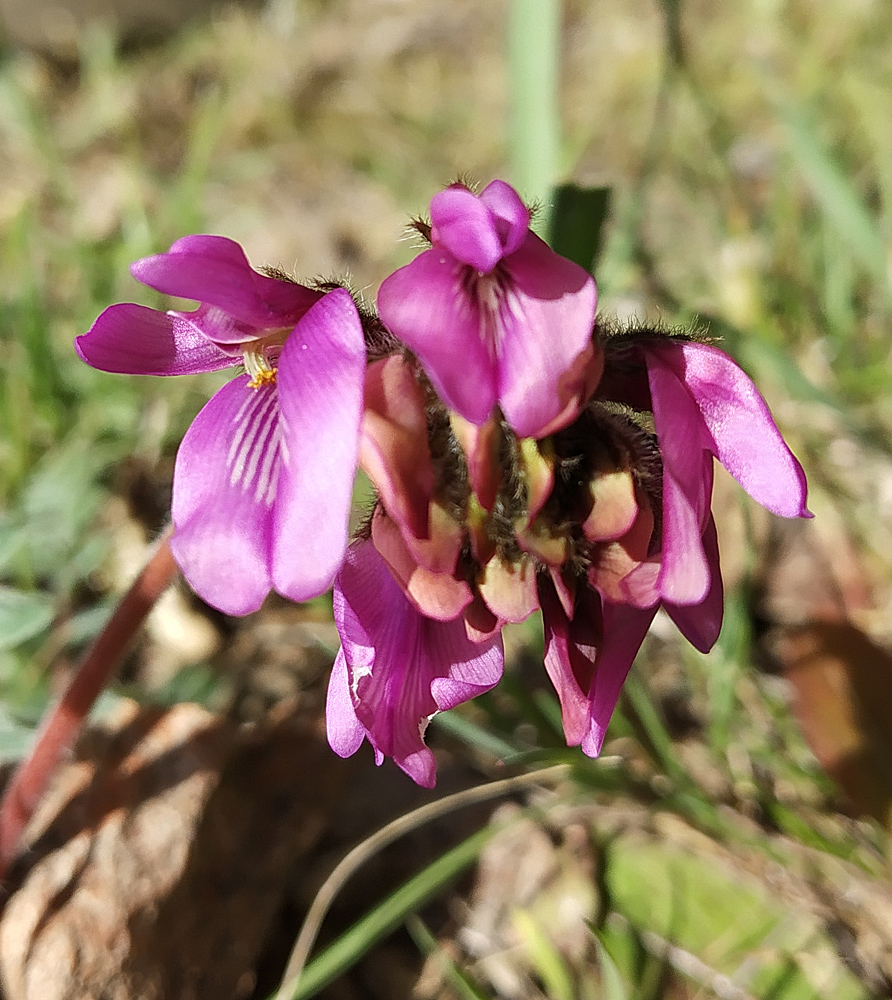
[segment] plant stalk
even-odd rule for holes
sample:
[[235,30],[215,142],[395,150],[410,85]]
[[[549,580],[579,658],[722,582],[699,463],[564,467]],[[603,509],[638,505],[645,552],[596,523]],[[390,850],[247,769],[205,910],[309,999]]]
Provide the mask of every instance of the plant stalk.
[[15,769],[0,800],[0,880],[5,878],[18,853],[23,833],[52,779],[63,756],[74,746],[93,705],[116,671],[135,634],[154,605],[172,581],[177,571],[169,546],[173,528],[169,526],[159,538],[147,562],[114,611],[106,625],[82,658],[57,704],[48,710],[40,726],[32,749]]

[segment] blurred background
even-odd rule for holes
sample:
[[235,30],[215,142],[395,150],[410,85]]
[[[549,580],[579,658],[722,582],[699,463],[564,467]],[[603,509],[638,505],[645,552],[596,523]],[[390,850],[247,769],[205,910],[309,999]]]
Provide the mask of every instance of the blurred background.
[[[254,265],[273,264],[303,278],[344,276],[371,303],[381,278],[414,254],[404,227],[452,179],[505,177],[548,209],[549,185],[563,180],[608,191],[596,269],[602,314],[706,327],[756,380],[809,477],[812,523],[781,523],[750,502],[719,468],[715,502],[727,591],[725,628],[714,652],[700,656],[659,617],[637,661],[599,762],[563,748],[557,703],[543,676],[541,626],[531,620],[508,635],[509,669],[499,689],[430,726],[441,769],[439,794],[474,786],[509,769],[571,762],[570,777],[512,803],[458,810],[376,857],[342,892],[301,996],[384,998],[878,998],[892,995],[892,890],[887,879],[892,798],[892,286],[892,8],[882,0],[564,0],[489,0],[283,0],[227,5],[210,0],[0,0],[0,756],[11,762],[27,749],[42,711],[145,558],[168,516],[173,459],[179,438],[223,376],[162,380],[105,375],[81,365],[70,345],[108,303],[166,304],[130,277],[127,265],[191,232],[219,233],[241,241]],[[323,743],[324,687],[337,644],[327,598],[298,607],[276,599],[246,620],[223,619],[180,586],[166,593],[31,830],[31,852],[0,923],[0,974],[7,997],[267,997],[274,991],[299,922],[321,881],[348,846],[429,798],[389,764],[374,770],[367,747],[353,761],[336,760]],[[382,904],[382,895],[410,878],[407,892]]]

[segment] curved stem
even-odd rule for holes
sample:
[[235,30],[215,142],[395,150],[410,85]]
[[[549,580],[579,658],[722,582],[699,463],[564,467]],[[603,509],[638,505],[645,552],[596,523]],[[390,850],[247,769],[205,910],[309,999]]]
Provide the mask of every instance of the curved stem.
[[431,802],[395,819],[351,850],[334,869],[318,892],[305,919],[291,953],[278,991],[273,1000],[292,1000],[321,925],[333,901],[345,882],[369,859],[399,838],[422,825],[458,809],[522,790],[534,785],[563,780],[570,772],[569,765],[556,765],[532,772],[473,787]]
[[173,529],[169,526],[158,540],[145,566],[119,603],[108,622],[81,660],[57,704],[48,711],[41,724],[31,751],[19,764],[10,778],[0,801],[0,879],[4,878],[16,857],[22,835],[50,782],[63,755],[73,746],[96,699],[110,681],[134,635],[155,603],[173,579],[177,570],[170,551],[169,543]]

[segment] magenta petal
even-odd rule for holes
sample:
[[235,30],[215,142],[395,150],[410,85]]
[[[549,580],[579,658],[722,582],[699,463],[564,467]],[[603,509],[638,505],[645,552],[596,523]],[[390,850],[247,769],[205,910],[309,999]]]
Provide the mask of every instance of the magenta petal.
[[731,474],[754,499],[775,514],[786,517],[810,516],[806,506],[807,486],[803,469],[786,444],[776,426],[765,401],[751,380],[726,354],[714,347],[696,343],[680,343],[659,347],[660,354],[668,360],[694,399],[711,436],[714,453]]
[[135,261],[130,271],[141,282],[165,294],[195,300],[222,310],[239,321],[259,329],[291,327],[323,294],[294,282],[267,277],[253,270],[239,244],[224,237],[204,235],[183,237],[174,243],[169,252]]
[[702,604],[680,606],[665,601],[665,609],[687,640],[703,653],[708,652],[716,642],[721,631],[723,616],[723,586],[720,565],[717,533],[714,518],[710,515],[703,538],[704,551],[710,568],[711,581],[709,590]]
[[[500,325],[498,388],[499,402],[510,426],[521,437],[536,437],[566,409],[584,376],[584,365],[578,364],[582,355],[590,353],[596,302],[596,289],[593,279],[578,265],[556,254],[539,238],[530,232],[520,248],[501,265],[510,278],[499,306]],[[572,372],[577,376],[567,382],[566,375]]]
[[334,610],[348,672],[350,692],[357,717],[375,749],[390,757],[419,784],[431,788],[435,781],[435,758],[424,742],[424,731],[432,715],[491,688],[498,681],[502,666],[501,636],[476,645],[467,638],[463,620],[443,623],[424,618],[406,598],[372,543],[364,541],[351,545],[335,586]]
[[658,584],[661,566],[659,558],[655,557],[640,563],[620,581],[620,592],[626,603],[642,609],[652,607],[661,601]]
[[237,319],[231,314],[216,306],[203,303],[196,310],[185,312],[171,312],[171,316],[178,318],[183,323],[188,324],[202,336],[212,341],[224,349],[232,349],[238,357],[244,345],[258,339],[264,333],[269,331],[275,321],[267,320],[267,325],[263,327]]
[[700,604],[705,598],[710,585],[710,569],[702,546],[702,536],[711,501],[712,479],[712,458],[707,449],[710,441],[698,409],[674,369],[663,363],[662,356],[652,352],[648,357],[648,376],[651,392],[654,418],[663,464],[663,517],[661,567],[657,584],[659,592],[666,600],[676,604]]
[[431,690],[439,711],[446,711],[493,688],[501,679],[504,663],[504,657],[501,633],[495,634],[481,644],[468,638],[463,621],[460,619],[447,625],[426,622],[426,631],[430,634],[429,645],[436,645],[437,657],[449,668],[445,674],[435,676],[431,682]]
[[177,314],[167,314],[136,304],[124,303],[110,306],[98,317],[88,332],[75,339],[75,348],[80,358],[93,367],[104,371],[128,374],[173,375],[209,372],[232,366],[235,360]]
[[464,453],[467,462],[470,485],[480,503],[487,511],[491,511],[495,503],[501,478],[501,471],[499,465],[499,450],[503,436],[499,422],[493,415],[482,425],[474,424],[453,413],[451,417],[452,431]]
[[188,583],[208,603],[227,614],[242,615],[258,609],[271,588],[270,551],[273,534],[273,505],[279,462],[278,395],[274,385],[255,390],[248,387],[248,376],[242,375],[225,385],[202,409],[183,438],[176,460],[171,511],[175,530],[170,548]]
[[357,719],[350,694],[348,673],[345,655],[342,648],[338,653],[330,677],[326,702],[326,731],[329,744],[334,751],[343,758],[351,756],[358,750],[365,737],[365,729]]
[[545,637],[545,650],[544,665],[560,700],[564,733],[568,746],[575,746],[581,743],[589,727],[589,693],[595,671],[600,635],[601,610],[599,596],[593,591],[584,588],[579,595],[580,606],[571,622],[552,582],[543,578],[539,590]]
[[491,182],[480,194],[479,199],[490,211],[495,219],[495,223],[502,245],[502,255],[506,256],[513,253],[519,248],[526,238],[530,221],[530,212],[514,188],[505,182],[497,179]]
[[377,298],[381,318],[388,328],[418,356],[438,393],[448,407],[475,424],[483,424],[492,412],[497,398],[496,360],[490,354],[484,334],[484,319],[476,302],[464,289],[462,275],[464,267],[447,251],[434,248],[419,255],[414,261],[390,275],[381,285]]
[[347,546],[349,514],[357,465],[365,367],[364,335],[356,308],[347,290],[337,289],[327,294],[305,315],[288,338],[279,357],[278,379],[282,434],[282,464],[275,515],[272,573],[276,591],[296,601],[307,600],[330,588]]
[[483,275],[491,272],[503,255],[503,247],[493,215],[483,202],[467,188],[457,185],[448,188],[434,196],[431,202],[432,240],[435,250],[442,248],[463,264],[469,265]]
[[434,476],[427,436],[427,420],[423,392],[410,367],[401,356],[392,356],[375,362],[368,367],[366,377],[360,453],[360,464],[373,483],[388,513],[399,525],[402,531],[420,539],[429,537],[429,508],[434,490]]
[[379,505],[373,516],[371,526],[371,537],[375,546],[406,595],[426,617],[442,621],[448,621],[457,618],[472,601],[473,595],[467,582],[455,578],[452,574],[455,564],[446,572],[432,571],[419,563],[410,550],[396,520],[390,519]]
[[609,722],[614,711],[623,685],[656,612],[656,607],[642,610],[623,604],[616,604],[605,601],[603,605],[603,642],[598,658],[591,696],[589,729],[582,742],[582,751],[595,758],[601,751]]
[[664,465],[663,482],[663,512],[661,565],[657,581],[657,592],[666,600],[680,605],[699,604],[705,599],[711,583],[710,568],[702,546],[702,533],[699,512],[675,476]]
[[571,577],[569,583],[567,578],[561,570],[555,567],[549,567],[549,576],[562,609],[568,620],[572,620],[574,614],[575,598],[577,587],[575,578]]

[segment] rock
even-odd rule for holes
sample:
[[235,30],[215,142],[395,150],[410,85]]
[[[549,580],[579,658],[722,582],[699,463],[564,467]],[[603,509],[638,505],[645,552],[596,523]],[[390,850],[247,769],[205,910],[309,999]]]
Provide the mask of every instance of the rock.
[[227,1000],[251,995],[256,981],[257,965],[294,876],[324,830],[344,766],[330,752],[317,725],[288,709],[267,724],[246,730],[195,705],[182,704],[168,710],[131,708],[112,730],[95,735],[84,759],[65,765],[31,826],[28,850],[0,923],[0,972],[5,1000],[160,1000],[164,998]]

